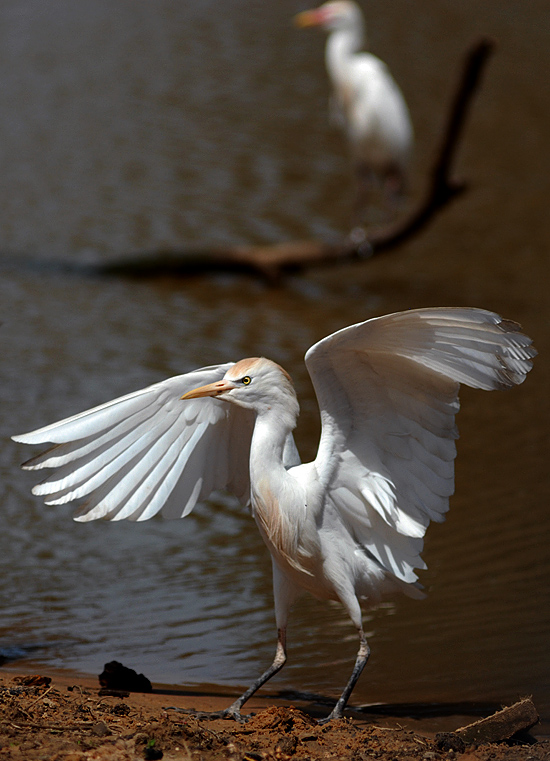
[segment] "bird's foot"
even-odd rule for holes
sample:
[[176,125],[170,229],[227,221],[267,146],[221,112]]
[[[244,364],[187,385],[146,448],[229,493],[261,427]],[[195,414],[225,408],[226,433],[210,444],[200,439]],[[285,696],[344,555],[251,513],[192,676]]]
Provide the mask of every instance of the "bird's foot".
[[241,705],[242,705],[239,701],[235,701],[235,702],[222,712],[222,718],[235,720],[240,723],[245,723],[255,714],[251,714],[243,716],[240,712]]
[[331,718],[332,717],[328,716],[317,720],[317,724],[321,726],[328,724],[331,720]]

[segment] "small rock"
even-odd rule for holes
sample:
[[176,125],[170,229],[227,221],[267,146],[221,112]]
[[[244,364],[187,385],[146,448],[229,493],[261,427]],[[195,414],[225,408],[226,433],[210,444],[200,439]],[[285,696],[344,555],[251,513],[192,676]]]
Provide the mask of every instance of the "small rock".
[[27,676],[16,677],[14,681],[16,681],[25,686],[39,686],[48,687],[51,683],[51,678],[49,677],[38,675],[29,675]]
[[110,711],[112,714],[120,716],[126,716],[130,713],[131,709],[127,704],[119,703],[111,707]]
[[296,750],[298,743],[298,738],[294,735],[288,735],[286,736],[282,736],[278,739],[276,743],[275,750],[280,752],[282,754],[290,756],[294,754]]
[[144,757],[147,761],[155,761],[159,759],[163,758],[163,752],[159,746],[148,744],[144,749],[143,753]]
[[99,676],[99,681],[102,688],[112,690],[126,690],[132,692],[142,692],[147,693],[152,692],[152,686],[150,681],[144,676],[116,661],[112,661],[104,665],[104,670]]
[[466,746],[463,740],[453,732],[442,732],[436,734],[435,739],[436,747],[441,751],[447,752],[452,751],[462,753],[465,751]]
[[112,733],[108,726],[103,721],[99,721],[94,725],[92,729],[92,733],[97,736],[100,737],[106,736],[112,734]]
[[299,738],[301,742],[313,742],[318,740],[318,734],[315,732],[308,731],[301,733]]
[[160,748],[157,748],[153,745],[146,745],[143,752],[143,757],[149,761],[156,761],[156,759],[161,758],[165,755]]

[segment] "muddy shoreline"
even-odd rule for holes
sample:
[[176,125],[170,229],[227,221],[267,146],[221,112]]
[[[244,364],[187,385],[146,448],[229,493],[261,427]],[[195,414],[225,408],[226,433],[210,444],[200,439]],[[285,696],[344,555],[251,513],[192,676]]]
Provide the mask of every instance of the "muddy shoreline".
[[[379,706],[369,714],[352,711],[347,718],[321,726],[316,720],[326,714],[328,708],[311,701],[261,697],[250,700],[251,719],[244,724],[185,713],[174,709],[195,709],[200,712],[220,711],[228,704],[230,696],[155,684],[151,693],[129,693],[102,690],[96,677],[61,672],[32,674],[21,670],[3,668],[0,673],[0,758],[63,761],[155,759],[203,759],[207,761],[272,761],[315,761],[323,759],[402,759],[435,761],[439,759],[537,761],[550,758],[550,740],[538,737],[536,725],[520,744],[505,742],[451,747],[440,740],[441,724],[424,722],[402,715],[385,715]],[[448,731],[465,724],[463,716],[448,716],[446,722]]]

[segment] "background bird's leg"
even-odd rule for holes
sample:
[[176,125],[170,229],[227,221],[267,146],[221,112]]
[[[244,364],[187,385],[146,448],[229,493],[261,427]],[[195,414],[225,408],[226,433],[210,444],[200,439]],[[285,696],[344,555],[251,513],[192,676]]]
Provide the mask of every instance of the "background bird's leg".
[[239,721],[241,720],[240,710],[247,700],[264,684],[283,667],[287,659],[286,652],[286,626],[278,629],[278,637],[276,653],[272,665],[227,709],[223,713],[224,718],[233,718]]
[[382,228],[395,219],[398,213],[402,199],[402,177],[390,167],[383,176],[365,163],[358,163],[356,167],[356,190],[349,237],[351,244],[359,245],[368,239],[377,229]]
[[407,178],[396,164],[388,167],[384,178],[383,187],[383,192],[384,204],[388,211],[388,223],[394,221],[403,209],[408,191]]
[[370,650],[362,626],[359,630],[359,638],[360,644],[354,667],[352,673],[348,682],[330,715],[324,719],[320,720],[321,724],[343,716],[344,709],[356,683],[364,668],[368,660],[370,654]]
[[351,223],[352,235],[358,236],[362,232],[366,238],[367,229],[373,224],[372,210],[375,206],[376,196],[376,185],[374,172],[370,167],[363,163],[358,163],[355,168],[356,190]]

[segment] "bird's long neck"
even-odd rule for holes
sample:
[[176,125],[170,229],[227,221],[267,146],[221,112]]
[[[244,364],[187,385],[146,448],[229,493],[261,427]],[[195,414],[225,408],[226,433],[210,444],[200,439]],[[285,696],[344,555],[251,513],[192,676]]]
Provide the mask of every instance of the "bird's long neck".
[[278,490],[278,486],[283,483],[287,474],[283,463],[283,454],[287,436],[295,428],[296,417],[285,411],[274,408],[257,416],[251,442],[250,459],[250,478],[253,492],[264,484],[269,486],[272,490]]
[[340,82],[348,69],[354,54],[358,53],[361,49],[364,43],[364,29],[361,19],[358,19],[356,25],[352,28],[341,29],[332,31],[327,40],[325,56],[327,70],[334,81]]
[[303,570],[299,559],[301,552],[299,548],[301,523],[305,516],[306,507],[299,483],[284,467],[283,453],[287,436],[295,426],[295,417],[280,409],[274,409],[257,417],[251,443],[250,461],[251,498],[253,515],[261,533],[276,562],[282,567],[290,566],[297,570]]

